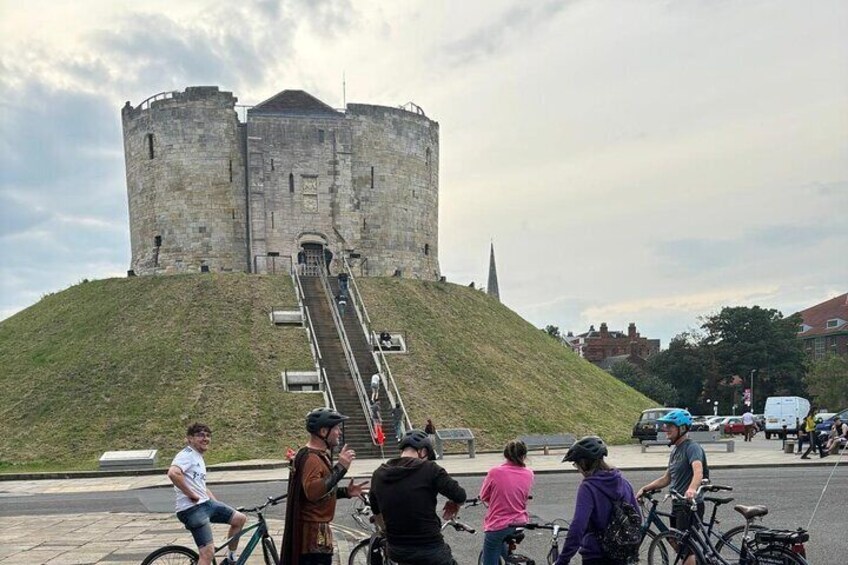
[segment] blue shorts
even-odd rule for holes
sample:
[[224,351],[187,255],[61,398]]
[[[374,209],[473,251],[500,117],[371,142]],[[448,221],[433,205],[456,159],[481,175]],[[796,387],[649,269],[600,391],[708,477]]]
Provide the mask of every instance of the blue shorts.
[[198,548],[201,548],[213,542],[213,536],[210,523],[224,523],[228,524],[235,512],[233,508],[214,500],[208,500],[190,508],[176,513],[177,517],[191,533]]

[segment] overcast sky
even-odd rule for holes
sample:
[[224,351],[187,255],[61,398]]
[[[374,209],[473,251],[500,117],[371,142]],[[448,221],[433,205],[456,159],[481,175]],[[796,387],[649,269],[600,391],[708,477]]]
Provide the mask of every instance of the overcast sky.
[[452,282],[485,284],[490,240],[495,242],[502,301],[539,327],[549,323],[577,332],[604,321],[617,330],[635,320],[642,334],[667,340],[725,305],[760,305],[791,313],[848,290],[848,1],[567,1],[359,2],[303,0],[195,1],[0,1],[0,320],[79,280],[126,275],[130,254],[120,109],[127,99],[135,105],[154,93],[212,84],[234,92],[242,104],[255,104],[284,89],[304,89],[333,106],[342,107],[342,73],[347,77],[347,101],[389,105],[417,102],[441,126],[440,257],[442,271]]

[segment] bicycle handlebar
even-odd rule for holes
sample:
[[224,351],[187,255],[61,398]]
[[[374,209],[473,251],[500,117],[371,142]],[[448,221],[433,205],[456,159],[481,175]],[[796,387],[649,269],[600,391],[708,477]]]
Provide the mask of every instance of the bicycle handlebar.
[[443,524],[441,529],[443,530],[449,526],[453,528],[457,531],[463,531],[472,534],[476,533],[475,529],[469,525],[459,521],[455,519],[452,519],[447,521]]
[[669,489],[669,494],[674,500],[688,502],[694,508],[696,504],[695,500],[704,492],[732,491],[734,489],[730,486],[716,485],[710,483],[704,482],[697,488],[695,496],[691,501],[687,500],[686,497],[673,489]]
[[287,498],[287,494],[284,494],[277,497],[268,497],[267,501],[262,505],[251,508],[239,507],[235,509],[240,512],[245,512],[252,513],[259,512],[265,509],[268,505],[274,506],[278,504]]
[[509,524],[508,527],[517,528],[522,528],[528,530],[541,529],[558,532],[568,530],[568,526],[554,523],[537,523],[531,522],[529,523],[519,523]]

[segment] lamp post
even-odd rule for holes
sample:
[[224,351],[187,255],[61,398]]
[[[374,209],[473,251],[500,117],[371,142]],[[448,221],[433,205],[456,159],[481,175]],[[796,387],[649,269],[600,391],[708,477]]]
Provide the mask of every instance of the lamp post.
[[750,380],[751,384],[750,387],[750,404],[751,412],[753,413],[755,412],[754,405],[754,376],[758,369],[752,369],[750,373]]
[[714,416],[717,416],[718,414],[718,406],[719,402],[720,401],[716,400],[714,402]]

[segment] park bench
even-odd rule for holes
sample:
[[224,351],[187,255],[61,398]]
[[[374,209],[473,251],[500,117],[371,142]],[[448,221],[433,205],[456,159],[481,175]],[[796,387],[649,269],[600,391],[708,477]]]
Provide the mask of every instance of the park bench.
[[320,374],[316,371],[296,371],[284,370],[281,376],[284,390],[292,392],[315,392],[320,390]]
[[542,449],[545,455],[549,454],[549,449],[554,448],[570,448],[577,439],[571,434],[549,434],[547,435],[525,435],[518,438],[526,445],[529,451],[536,449]]
[[293,310],[273,309],[270,314],[270,317],[273,324],[278,325],[297,325],[299,326],[303,324],[303,316],[300,310]]
[[137,470],[152,469],[156,467],[158,450],[131,450],[129,451],[108,451],[103,453],[99,460],[99,466],[100,470]]
[[435,449],[438,457],[441,458],[444,453],[444,441],[458,441],[467,443],[469,458],[475,458],[476,456],[474,435],[470,429],[464,428],[456,428],[454,429],[440,429],[436,430],[436,434]]
[[[712,444],[719,445],[723,445],[728,453],[735,452],[735,443],[733,439],[721,439],[719,432],[689,432],[688,437],[700,445],[708,445]],[[648,447],[657,446],[668,446],[669,444],[667,439],[642,442],[641,452],[645,453]]]

